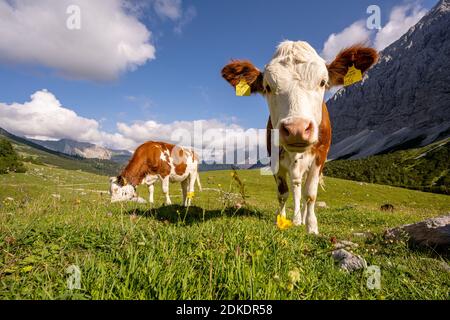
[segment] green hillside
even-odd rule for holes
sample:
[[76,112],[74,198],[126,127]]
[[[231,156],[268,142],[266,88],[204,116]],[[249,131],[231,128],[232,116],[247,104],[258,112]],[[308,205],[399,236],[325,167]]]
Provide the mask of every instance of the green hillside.
[[25,172],[26,170],[17,153],[14,149],[11,143],[7,139],[0,138],[0,174],[6,174],[10,172]]
[[[258,170],[237,172],[244,187],[236,185],[229,171],[203,172],[201,176],[204,192],[196,192],[193,208],[180,208],[181,196],[179,184],[171,184],[173,206],[162,207],[163,196],[158,185],[155,192],[156,207],[152,209],[147,204],[125,203],[110,204],[108,193],[108,177],[27,163],[28,173],[11,173],[0,177],[0,299],[290,299],[448,299],[450,292],[449,260],[430,251],[413,251],[404,242],[393,243],[383,240],[382,233],[388,228],[441,215],[450,211],[450,196],[330,178],[325,178],[326,190],[320,192],[318,201],[326,201],[327,208],[317,208],[321,236],[306,235],[304,226],[281,231],[274,225],[277,208],[276,189],[272,176],[261,176]],[[340,270],[331,258],[332,237],[357,243],[353,252],[364,257],[369,265],[379,266],[381,271],[381,290],[372,290],[367,287],[367,275],[362,271],[347,273]],[[67,268],[74,264],[80,271],[80,289],[69,290]],[[380,205],[391,202],[396,208],[394,213],[380,211]],[[240,210],[241,192],[246,194],[246,204]],[[141,185],[138,191],[146,199],[148,191]],[[292,218],[292,204],[289,200],[288,216]]]
[[391,185],[430,192],[450,194],[450,176],[449,172],[450,158],[450,138],[432,144],[422,148],[396,152],[389,154],[373,156],[366,159],[356,160],[346,160],[332,161],[327,164],[324,172],[327,176],[357,181]]
[[87,159],[68,155],[47,149],[26,139],[14,135],[0,128],[0,138],[6,139],[11,142],[19,155],[26,161],[39,164],[44,164],[70,170],[80,170],[96,174],[114,176],[120,172],[122,165],[109,160]]

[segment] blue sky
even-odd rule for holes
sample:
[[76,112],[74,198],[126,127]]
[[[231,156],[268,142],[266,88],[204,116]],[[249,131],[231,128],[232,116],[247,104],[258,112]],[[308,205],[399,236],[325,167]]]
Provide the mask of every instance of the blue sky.
[[[367,19],[366,9],[371,3],[381,7],[382,27],[389,23],[393,7],[404,6],[416,7],[417,11],[430,9],[437,0],[409,1],[382,1],[348,0],[344,2],[283,0],[277,1],[208,1],[168,0],[166,10],[162,13],[149,3],[126,12],[152,33],[149,43],[155,50],[155,57],[137,65],[135,69],[118,73],[116,79],[74,79],[49,63],[40,63],[36,56],[15,59],[21,52],[8,55],[0,43],[0,107],[7,108],[13,103],[22,104],[30,100],[30,95],[45,88],[56,97],[65,108],[72,110],[80,117],[98,121],[99,130],[113,134],[117,131],[117,123],[132,124],[152,120],[157,123],[168,124],[178,121],[191,121],[201,119],[214,119],[223,123],[233,123],[244,128],[264,128],[268,114],[264,99],[256,95],[250,98],[236,98],[232,89],[220,76],[220,69],[232,58],[244,58],[252,60],[256,66],[263,68],[270,58],[277,44],[284,39],[295,40],[306,40],[320,53],[331,33],[339,33],[357,21]],[[56,139],[61,137],[56,133],[42,136]],[[112,36],[106,28],[102,31],[105,37]],[[0,7],[0,16],[8,13]],[[88,140],[75,135],[77,131],[73,130],[75,136],[69,137]],[[16,5],[28,0],[16,0]],[[8,5],[5,0],[0,0],[3,6]],[[15,133],[27,134],[23,129]],[[15,131],[10,123],[8,130]],[[106,53],[104,62],[110,58]],[[32,27],[39,30],[39,24]],[[117,147],[125,147],[118,142]],[[412,10],[408,15],[416,14]],[[110,145],[114,142],[103,142]],[[36,136],[36,131],[30,134]]]

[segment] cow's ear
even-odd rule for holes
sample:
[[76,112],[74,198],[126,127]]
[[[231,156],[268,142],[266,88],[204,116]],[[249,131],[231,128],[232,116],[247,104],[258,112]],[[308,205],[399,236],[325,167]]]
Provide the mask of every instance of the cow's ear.
[[245,60],[233,60],[227,65],[223,68],[221,73],[223,78],[228,82],[235,88],[243,78],[251,88],[251,93],[263,93],[263,73],[250,62]]
[[353,65],[363,73],[367,71],[371,66],[377,62],[379,56],[376,50],[372,48],[361,45],[355,45],[341,51],[334,60],[327,66],[329,73],[329,82],[331,86],[342,85],[344,84],[344,78],[347,73],[349,68]]

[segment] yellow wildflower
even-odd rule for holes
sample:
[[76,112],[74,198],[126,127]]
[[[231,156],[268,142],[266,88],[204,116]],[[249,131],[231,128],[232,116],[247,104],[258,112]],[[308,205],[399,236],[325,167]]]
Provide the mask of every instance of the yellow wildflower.
[[277,218],[277,225],[280,230],[284,230],[289,228],[292,227],[293,223],[292,221],[286,218],[281,215],[278,215]]
[[300,273],[298,269],[294,269],[294,270],[289,271],[288,275],[290,282],[294,284],[300,281]]

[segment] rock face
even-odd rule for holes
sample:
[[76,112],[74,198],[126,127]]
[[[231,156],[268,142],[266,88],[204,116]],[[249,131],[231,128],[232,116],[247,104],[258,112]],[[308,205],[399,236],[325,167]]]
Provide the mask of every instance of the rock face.
[[327,102],[333,125],[333,145],[330,152],[329,159],[355,159],[392,151],[424,146],[433,142],[450,136],[450,4],[450,0],[441,0],[427,15],[398,40],[381,52],[379,62],[368,71],[362,82],[340,90]]
[[404,236],[407,237],[410,244],[421,247],[429,247],[447,250],[450,248],[450,215],[429,219],[418,223],[387,230],[385,234],[385,238],[395,240],[397,240]]

